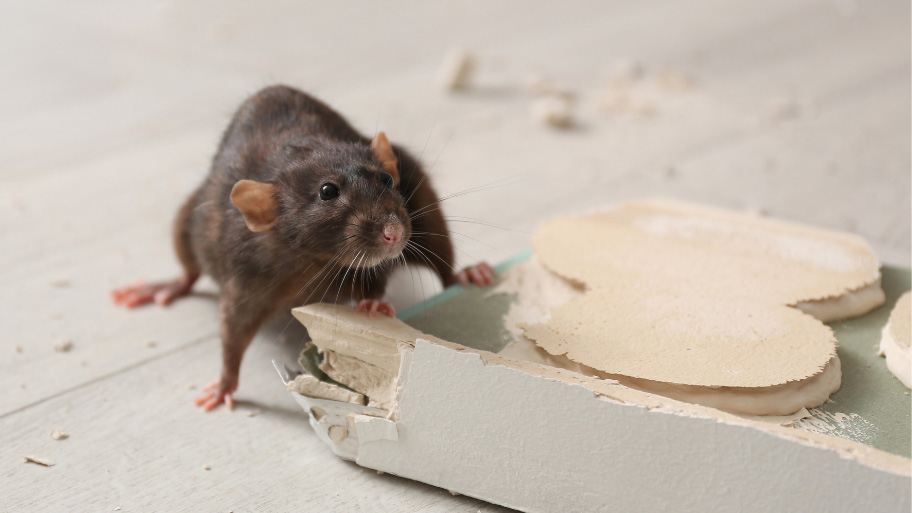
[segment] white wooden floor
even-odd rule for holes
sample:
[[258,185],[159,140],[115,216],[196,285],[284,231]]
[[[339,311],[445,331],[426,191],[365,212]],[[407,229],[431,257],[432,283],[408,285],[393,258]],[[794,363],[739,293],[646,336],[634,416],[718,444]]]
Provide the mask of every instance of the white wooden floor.
[[[0,511],[495,511],[501,508],[342,462],[320,443],[272,370],[270,360],[292,361],[303,333],[282,319],[261,333],[245,357],[236,411],[199,412],[190,401],[220,369],[213,285],[171,307],[127,311],[111,305],[108,290],[137,278],[166,278],[178,272],[168,233],[177,206],[204,175],[221,131],[240,100],[262,86],[280,81],[312,91],[338,109],[366,133],[381,127],[394,139],[421,153],[443,195],[513,177],[523,180],[448,201],[446,212],[492,224],[454,223],[461,262],[498,261],[525,247],[538,220],[635,197],[668,196],[752,211],[862,234],[887,263],[910,265],[910,5],[904,0],[879,2],[767,0],[734,3],[726,0],[587,2],[320,2],[102,2],[4,2],[0,12],[0,320]],[[529,73],[540,73],[576,93],[576,125],[557,132],[540,126],[528,115],[532,98],[522,85]],[[598,110],[618,61],[639,61],[647,74],[630,92],[656,112],[645,120]],[[480,57],[473,89],[459,94],[444,94],[433,81],[446,50],[462,44]],[[656,87],[654,77],[663,70],[687,73],[696,83],[686,91]],[[392,292],[400,308],[429,293],[403,275]],[[24,454],[48,457],[57,464],[49,468],[21,462]],[[48,436],[55,427],[72,435],[61,442]],[[53,350],[63,340],[73,341],[69,353]]]

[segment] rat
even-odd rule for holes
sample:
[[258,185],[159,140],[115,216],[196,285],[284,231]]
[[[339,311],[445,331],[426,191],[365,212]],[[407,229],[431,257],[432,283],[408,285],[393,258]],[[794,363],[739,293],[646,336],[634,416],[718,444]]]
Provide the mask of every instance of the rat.
[[391,271],[406,263],[430,267],[445,287],[455,283],[485,285],[493,283],[494,270],[484,262],[455,273],[453,246],[437,195],[418,161],[380,132],[372,139],[362,136],[342,116],[321,101],[297,89],[277,84],[261,90],[242,103],[223,135],[207,177],[180,208],[173,226],[173,243],[184,274],[172,281],[148,284],[142,281],[111,291],[115,303],[130,307],[153,302],[163,306],[189,293],[200,275],[210,275],[219,286],[220,329],[222,344],[222,369],[219,378],[203,389],[195,403],[207,412],[224,402],[232,410],[242,357],[260,326],[272,315],[309,302],[357,300],[356,311],[394,316],[394,307],[382,300]]

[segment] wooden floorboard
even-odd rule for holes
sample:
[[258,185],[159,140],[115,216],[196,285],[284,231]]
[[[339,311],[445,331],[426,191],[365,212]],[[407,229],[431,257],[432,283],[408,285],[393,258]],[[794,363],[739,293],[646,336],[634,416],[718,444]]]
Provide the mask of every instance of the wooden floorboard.
[[[0,323],[9,335],[0,339],[0,421],[4,444],[0,475],[12,488],[9,504],[19,511],[79,510],[86,504],[125,511],[208,509],[219,511],[349,511],[357,507],[390,511],[495,511],[493,506],[341,462],[318,441],[272,371],[270,360],[290,361],[303,335],[284,319],[259,335],[246,357],[238,396],[257,417],[219,411],[203,416],[189,403],[197,388],[216,375],[219,366],[214,284],[203,282],[200,294],[165,309],[122,310],[109,303],[108,290],[139,277],[158,280],[179,272],[170,243],[170,224],[176,208],[203,177],[221,132],[240,99],[264,85],[281,81],[312,90],[367,133],[381,128],[422,158],[442,196],[478,187],[484,190],[446,201],[461,265],[484,259],[497,262],[524,248],[539,220],[633,198],[667,196],[751,211],[862,234],[886,263],[910,265],[910,8],[908,2],[858,3],[822,1],[699,2],[573,2],[363,3],[355,11],[348,5],[173,3],[112,4],[22,3],[0,7],[0,51],[6,70],[0,84],[0,243]],[[532,72],[576,93],[574,128],[558,132],[538,125],[529,114],[532,97],[523,84]],[[629,91],[656,111],[645,120],[600,111],[612,69],[621,58],[639,61],[646,73]],[[455,44],[473,49],[479,60],[472,90],[446,95],[433,82],[444,52]],[[390,290],[400,309],[440,289],[431,276],[400,273]],[[662,69],[686,73],[696,84],[689,90],[664,90],[653,81]],[[20,456],[35,453],[57,461],[51,469],[20,463]],[[49,439],[53,427],[73,434],[66,442]],[[70,352],[54,351],[55,343],[72,340]]]

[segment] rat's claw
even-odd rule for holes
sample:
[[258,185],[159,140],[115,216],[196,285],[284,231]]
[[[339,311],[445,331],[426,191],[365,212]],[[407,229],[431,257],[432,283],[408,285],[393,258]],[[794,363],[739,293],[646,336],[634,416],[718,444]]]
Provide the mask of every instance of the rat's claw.
[[483,262],[464,269],[456,275],[456,279],[464,286],[468,286],[470,284],[474,284],[480,286],[485,286],[493,284],[496,273],[492,267],[487,262]]
[[395,317],[395,309],[391,304],[374,299],[362,299],[358,304],[355,309],[356,312],[361,312],[366,310],[370,317],[376,317],[377,313],[380,312],[385,314],[390,317]]
[[233,393],[237,385],[231,385],[220,380],[216,380],[202,389],[202,394],[194,400],[194,404],[201,407],[202,411],[210,411],[224,402],[230,411],[234,409]]

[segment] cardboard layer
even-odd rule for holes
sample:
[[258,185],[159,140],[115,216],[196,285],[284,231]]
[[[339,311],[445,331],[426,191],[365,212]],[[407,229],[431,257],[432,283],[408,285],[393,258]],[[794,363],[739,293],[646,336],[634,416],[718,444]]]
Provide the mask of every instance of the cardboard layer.
[[[560,355],[606,373],[681,385],[743,387],[766,387],[803,380],[820,372],[836,353],[833,331],[816,319],[788,305],[837,298],[879,282],[879,261],[862,238],[858,236],[662,200],[626,204],[601,213],[546,222],[533,237],[533,250],[544,266],[562,277],[585,285],[585,294],[552,311],[549,321],[525,327],[525,335],[551,354]],[[883,303],[882,290],[867,308]]]

